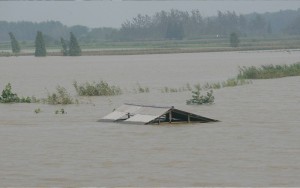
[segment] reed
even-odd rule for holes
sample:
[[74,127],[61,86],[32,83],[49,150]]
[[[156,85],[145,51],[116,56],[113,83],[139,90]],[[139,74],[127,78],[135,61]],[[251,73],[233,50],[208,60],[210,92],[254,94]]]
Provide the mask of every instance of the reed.
[[227,81],[222,82],[222,87],[232,87],[239,86],[247,84],[251,84],[252,82],[249,80],[244,79],[240,78],[230,78],[232,79],[228,79]]
[[143,86],[141,86],[138,82],[137,87],[137,88],[133,90],[137,93],[149,93],[150,91],[149,87]]
[[239,79],[266,79],[279,78],[293,76],[300,76],[300,62],[289,65],[263,65],[259,67],[252,66],[250,67],[239,67],[239,73],[237,77]]

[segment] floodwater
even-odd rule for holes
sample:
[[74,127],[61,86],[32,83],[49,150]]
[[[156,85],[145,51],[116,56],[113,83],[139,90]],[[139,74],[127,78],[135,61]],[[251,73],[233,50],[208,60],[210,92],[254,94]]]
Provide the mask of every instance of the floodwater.
[[[80,98],[81,103],[77,105],[57,106],[41,104],[0,104],[0,186],[178,186],[300,186],[300,77],[294,77],[265,80],[255,80],[252,84],[229,88],[214,90],[215,104],[203,106],[186,106],[185,101],[191,97],[191,92],[163,93],[159,90],[165,86],[178,88],[188,83],[192,85],[198,83],[225,81],[238,73],[238,66],[245,66],[269,64],[290,64],[300,61],[300,51],[259,51],[255,52],[234,52],[121,56],[53,57],[40,58],[30,57],[0,57],[0,89],[10,82],[15,92],[20,96],[29,96],[46,97],[48,91],[52,93],[57,85],[65,86],[72,95],[76,95],[72,84],[74,80],[79,82],[104,80],[111,84],[120,86],[124,92],[121,96]],[[163,126],[146,125],[130,125],[96,122],[103,116],[109,113],[124,102],[170,106],[170,105],[221,121],[217,123]],[[150,93],[134,93],[137,84],[150,89]],[[54,114],[55,110],[64,108],[67,114]],[[43,111],[38,114],[33,113],[38,107]]]

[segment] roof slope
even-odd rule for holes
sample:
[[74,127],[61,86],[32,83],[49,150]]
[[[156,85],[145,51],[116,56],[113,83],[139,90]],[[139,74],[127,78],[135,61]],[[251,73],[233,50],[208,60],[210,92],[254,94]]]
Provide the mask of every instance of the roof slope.
[[191,113],[179,110],[172,107],[151,106],[143,105],[129,104],[125,104],[114,110],[112,113],[105,116],[98,121],[111,122],[118,122],[134,124],[154,124],[178,122],[203,122],[201,123],[208,122],[216,122],[217,120],[212,119],[204,117]]

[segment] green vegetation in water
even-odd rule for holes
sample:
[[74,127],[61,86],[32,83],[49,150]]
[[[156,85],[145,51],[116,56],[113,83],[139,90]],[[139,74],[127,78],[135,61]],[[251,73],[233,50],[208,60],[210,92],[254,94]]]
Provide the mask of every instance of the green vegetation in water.
[[12,92],[12,87],[10,83],[9,83],[4,87],[6,88],[2,91],[2,95],[0,97],[0,103],[30,103],[34,100],[31,100],[36,98],[32,97],[34,98],[27,97],[23,97],[19,98],[17,94]]
[[67,114],[67,113],[63,108],[59,110],[57,110],[56,109],[55,114]]
[[297,63],[289,65],[263,65],[259,67],[252,66],[250,67],[240,67],[239,73],[238,76],[239,79],[264,79],[279,78],[293,76],[300,76],[300,62]]
[[41,112],[41,110],[42,109],[38,108],[33,111],[37,114]]
[[186,103],[188,105],[193,105],[193,104],[197,105],[208,104],[212,104],[214,101],[213,90],[208,91],[206,95],[201,95],[201,87],[198,83],[198,85],[195,85],[195,90],[192,91],[192,99],[187,100]]
[[76,91],[79,96],[111,96],[118,95],[122,94],[122,91],[120,87],[116,86],[110,86],[107,82],[103,81],[97,82],[99,83],[93,82],[91,83],[87,82],[83,84],[78,84],[77,81],[74,81],[73,86],[74,86]]
[[164,93],[171,93],[180,92],[191,91],[192,89],[189,83],[185,84],[187,85],[177,88],[173,88],[165,86],[165,87],[161,89],[161,92]]
[[136,94],[137,93],[149,93],[150,91],[149,87],[143,86],[145,87],[141,86],[138,82],[137,87],[137,89],[135,89]]
[[42,102],[53,105],[62,104],[62,105],[71,104],[77,103],[78,105],[78,99],[74,100],[64,87],[58,86],[57,85],[56,92],[57,93],[48,93],[48,97],[46,99],[42,99]]
[[223,86],[218,82],[216,83],[206,83],[201,87],[203,91],[204,90],[217,89],[219,89]]
[[235,78],[231,78],[224,82],[222,82],[222,87],[232,87],[239,86],[243,85],[250,84],[253,82],[250,80]]
[[[239,86],[247,84],[251,84],[253,82],[250,80],[234,78],[232,78],[222,82],[210,83],[206,83],[203,85],[197,84],[196,88],[197,87],[200,87],[201,90],[206,90],[219,89],[227,87],[232,87]],[[183,92],[188,91],[192,91],[192,88],[191,88],[189,83],[185,85],[187,86],[183,86],[178,88],[173,88],[165,87],[161,89],[161,92],[164,93]]]
[[204,90],[215,89],[219,89],[227,87],[232,87],[244,85],[253,83],[249,80],[236,78],[231,78],[227,80],[222,82],[223,83],[218,82],[214,83],[208,83],[204,84],[201,88]]

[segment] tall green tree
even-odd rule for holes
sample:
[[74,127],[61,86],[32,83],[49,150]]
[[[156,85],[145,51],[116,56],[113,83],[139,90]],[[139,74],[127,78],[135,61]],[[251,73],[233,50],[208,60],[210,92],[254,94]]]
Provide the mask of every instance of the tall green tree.
[[36,36],[35,43],[35,56],[37,57],[41,57],[46,56],[46,49],[44,40],[43,35],[41,31],[38,31]]
[[70,32],[70,39],[69,54],[71,56],[80,56],[81,54],[81,49],[78,43],[76,38],[72,32]]
[[19,53],[20,52],[20,48],[19,44],[14,35],[12,32],[9,32],[10,40],[11,40],[11,44],[12,52],[15,53]]
[[68,51],[68,46],[66,41],[61,37],[61,38],[62,52],[64,56],[68,56],[69,52]]
[[237,33],[234,32],[230,34],[230,46],[233,47],[238,47],[240,42],[239,37]]

